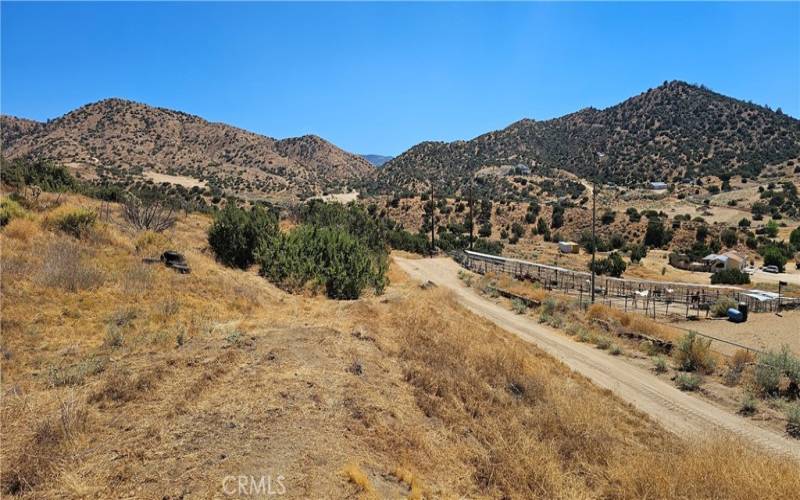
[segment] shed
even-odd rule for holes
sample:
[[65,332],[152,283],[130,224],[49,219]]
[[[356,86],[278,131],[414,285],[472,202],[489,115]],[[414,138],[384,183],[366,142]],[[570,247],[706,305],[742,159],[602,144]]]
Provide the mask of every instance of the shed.
[[579,253],[579,247],[578,243],[570,241],[559,241],[558,246],[559,244],[559,250],[563,253],[570,253],[575,254]]
[[656,190],[664,190],[668,189],[668,187],[667,183],[659,181],[651,181],[650,184],[651,189]]
[[730,251],[723,254],[710,254],[702,259],[709,271],[714,272],[732,269],[741,270],[745,265],[746,259],[735,251]]

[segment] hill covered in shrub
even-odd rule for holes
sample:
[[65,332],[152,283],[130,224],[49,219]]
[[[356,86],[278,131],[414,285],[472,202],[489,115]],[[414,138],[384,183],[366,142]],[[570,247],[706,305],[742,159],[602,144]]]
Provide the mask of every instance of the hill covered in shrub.
[[[583,177],[597,176],[605,181],[628,185],[651,180],[672,181],[706,175],[735,174],[756,176],[765,166],[800,158],[800,121],[776,110],[721,95],[704,87],[673,80],[607,109],[587,108],[559,118],[543,121],[523,119],[501,130],[490,132],[467,141],[420,143],[387,163],[381,171],[377,188],[385,190],[407,189],[415,191],[433,181],[438,189],[446,193],[455,193],[480,169],[488,166],[525,165],[534,173],[547,176],[555,169],[563,169]],[[492,182],[495,194],[508,190],[508,177],[500,177]],[[604,152],[606,156],[601,161],[597,152]]]

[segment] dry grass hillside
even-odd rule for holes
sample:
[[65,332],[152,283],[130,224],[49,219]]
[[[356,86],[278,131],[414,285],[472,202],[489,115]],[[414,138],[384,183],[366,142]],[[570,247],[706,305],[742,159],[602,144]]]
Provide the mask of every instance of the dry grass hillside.
[[[543,352],[465,310],[444,290],[419,286],[391,267],[387,293],[347,302],[284,294],[253,273],[222,268],[208,252],[205,235],[210,219],[189,214],[164,234],[136,233],[122,225],[119,210],[74,236],[59,230],[60,222],[77,207],[96,209],[95,201],[79,197],[42,195],[39,205],[14,218],[0,233],[2,248],[2,495],[30,498],[221,497],[227,476],[270,476],[293,498],[766,498],[800,498],[800,465],[753,450],[741,443],[716,436],[690,441],[677,438],[607,392],[598,389]],[[185,275],[141,260],[168,248],[183,251],[193,272]]]
[[109,99],[86,105],[47,123],[38,123],[4,116],[2,123],[2,145],[6,158],[29,157],[50,159],[68,165],[88,179],[124,182],[126,186],[133,182],[146,180],[141,174],[146,171],[191,177],[206,182],[214,191],[246,197],[264,197],[293,200],[298,194],[303,197],[355,184],[374,174],[374,169],[365,159],[342,150],[321,138],[312,135],[282,140],[278,140],[219,123],[211,123],[194,115],[119,99]]

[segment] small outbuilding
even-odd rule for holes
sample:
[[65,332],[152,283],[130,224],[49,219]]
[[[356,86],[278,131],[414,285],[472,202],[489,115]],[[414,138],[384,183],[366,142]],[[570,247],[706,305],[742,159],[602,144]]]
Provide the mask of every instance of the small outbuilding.
[[668,184],[664,182],[658,181],[651,181],[650,184],[651,189],[656,190],[664,190],[668,189]]
[[730,251],[723,254],[710,254],[702,259],[707,268],[708,271],[713,272],[732,269],[741,270],[745,267],[746,262],[746,258],[734,251]]
[[570,241],[559,241],[558,246],[559,244],[559,250],[563,253],[578,254],[580,247],[578,243]]

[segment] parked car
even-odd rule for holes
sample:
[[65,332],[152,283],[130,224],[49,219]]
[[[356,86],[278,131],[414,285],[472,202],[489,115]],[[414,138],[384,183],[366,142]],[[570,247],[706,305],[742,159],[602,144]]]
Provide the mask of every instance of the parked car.
[[780,272],[779,268],[777,266],[773,265],[769,265],[762,268],[762,272],[772,273],[776,274]]
[[747,274],[750,275],[754,274],[757,270],[757,268],[753,266],[747,266],[743,268],[742,271]]

